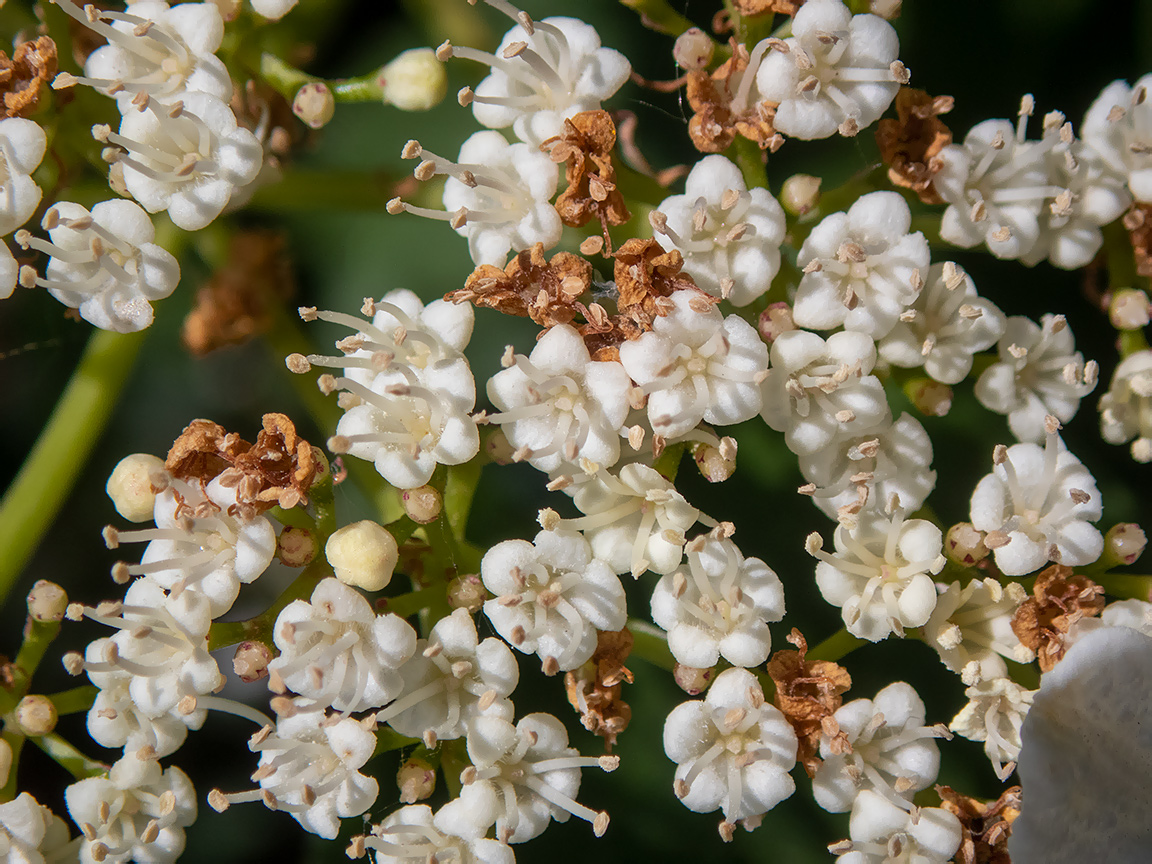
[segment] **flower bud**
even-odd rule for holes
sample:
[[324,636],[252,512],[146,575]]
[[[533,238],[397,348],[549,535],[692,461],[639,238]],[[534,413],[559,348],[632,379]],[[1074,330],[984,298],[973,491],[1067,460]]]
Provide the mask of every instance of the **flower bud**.
[[311,128],[318,129],[326,125],[332,118],[335,112],[335,99],[329,87],[324,82],[310,82],[300,87],[296,94],[292,106],[293,113],[303,122]]
[[454,609],[463,608],[473,613],[480,610],[488,595],[479,576],[474,574],[467,574],[456,577],[449,582],[447,596],[449,605]]
[[508,440],[502,429],[495,429],[488,436],[485,442],[485,448],[488,455],[495,464],[502,465],[512,464],[515,450]]
[[246,683],[251,683],[266,677],[268,673],[267,667],[273,658],[272,651],[266,644],[256,641],[246,641],[238,644],[233,660],[233,670],[238,677]]
[[437,59],[433,50],[428,48],[406,50],[381,69],[377,82],[382,89],[384,102],[405,111],[425,111],[431,109],[443,99],[447,88],[447,77],[443,64]]
[[954,562],[963,566],[972,566],[988,556],[990,549],[984,544],[983,533],[974,528],[971,523],[963,522],[954,525],[949,529],[945,539],[944,550],[947,557]]
[[58,584],[45,580],[39,580],[34,585],[27,597],[28,614],[34,621],[43,622],[58,622],[63,619],[68,603],[66,592]]
[[676,663],[673,670],[673,676],[676,683],[687,695],[695,696],[704,692],[710,685],[715,674],[715,668],[700,669]]
[[1150,318],[1150,307],[1148,295],[1142,290],[1136,289],[1123,289],[1113,295],[1109,308],[1109,315],[1110,321],[1115,328],[1121,330],[1134,330],[1142,328],[1149,324]]
[[793,317],[791,308],[787,303],[780,301],[771,304],[760,314],[758,322],[758,331],[764,341],[770,345],[783,333],[797,329]]
[[696,464],[702,476],[711,483],[717,483],[725,481],[734,473],[736,466],[736,444],[734,440],[726,437],[720,443],[719,447],[704,443],[696,444],[693,453]]
[[795,174],[786,179],[781,187],[780,201],[785,211],[794,216],[802,216],[814,208],[819,202],[820,194],[821,178],[804,174]]
[[7,740],[0,738],[0,785],[7,786],[12,766],[13,758],[12,749]]
[[1120,523],[1113,526],[1105,536],[1105,543],[1101,563],[1108,567],[1130,565],[1138,559],[1144,550],[1147,542],[1145,533],[1140,526],[1134,523]]
[[427,524],[437,520],[442,510],[442,497],[440,492],[432,486],[425,485],[417,488],[404,490],[402,494],[402,501],[406,514],[414,521],[419,524]]
[[900,16],[903,0],[871,0],[869,7],[869,12],[882,18],[890,20]]
[[369,520],[364,520],[344,527],[333,533],[328,539],[325,550],[326,557],[336,576],[343,583],[369,591],[379,591],[389,584],[398,560],[398,548],[394,538],[385,528]]
[[304,567],[314,559],[316,552],[316,541],[312,533],[306,529],[288,526],[284,528],[277,539],[277,555],[283,564],[292,567]]
[[53,704],[47,697],[40,695],[30,695],[24,697],[15,708],[15,721],[23,735],[37,737],[49,734],[54,730],[57,722],[57,711]]
[[164,462],[155,456],[140,453],[128,456],[121,460],[114,469],[106,484],[106,492],[118,513],[131,522],[143,522],[152,519],[156,495],[158,490],[155,481],[166,477]]
[[918,411],[927,416],[944,416],[950,411],[953,400],[953,391],[950,386],[927,378],[915,378],[905,383],[903,389],[906,395]]
[[401,802],[405,804],[412,804],[430,797],[435,790],[436,780],[436,773],[430,763],[421,758],[413,757],[402,763],[397,775],[397,782],[400,792],[399,797]]
[[676,63],[682,69],[690,72],[704,69],[712,60],[715,45],[713,39],[702,30],[693,26],[682,33],[675,41],[672,52]]

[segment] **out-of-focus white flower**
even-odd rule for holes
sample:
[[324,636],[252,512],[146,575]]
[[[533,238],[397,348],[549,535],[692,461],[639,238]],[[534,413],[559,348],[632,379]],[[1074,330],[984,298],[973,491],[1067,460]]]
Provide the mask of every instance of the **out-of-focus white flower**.
[[721,656],[736,667],[756,667],[767,659],[772,644],[768,623],[782,620],[785,611],[783,586],[776,574],[759,558],[745,558],[732,540],[715,537],[698,537],[686,549],[688,566],[662,578],[653,591],[651,605],[653,621],[668,633],[668,645],[677,662],[690,667],[705,669],[713,667]]
[[779,133],[801,139],[826,138],[839,130],[842,135],[852,135],[875,122],[894,100],[900,85],[909,79],[907,71],[897,60],[899,42],[895,29],[880,17],[870,14],[853,15],[840,0],[808,0],[792,19],[792,37],[781,42],[775,40],[759,68],[756,81],[761,98],[780,103],[773,124]]
[[848,632],[875,643],[893,633],[903,637],[905,628],[921,626],[927,622],[936,603],[936,591],[932,576],[943,568],[942,535],[938,526],[925,520],[904,520],[902,511],[898,509],[891,518],[869,514],[853,528],[839,525],[834,534],[835,556],[823,551],[820,535],[814,532],[807,537],[806,548],[817,559],[816,580],[822,594],[829,603],[842,608],[842,616]]
[[795,731],[781,712],[764,699],[762,688],[754,675],[745,669],[732,668],[718,675],[704,699],[685,702],[673,709],[666,720],[662,736],[667,757],[677,764],[673,790],[690,811],[705,813],[721,809],[726,823],[748,820],[748,828],[754,827],[756,819],[793,793],[796,785],[788,772],[795,766],[797,747]]
[[1082,135],[1086,145],[1100,155],[1110,171],[1126,181],[1133,196],[1140,202],[1152,202],[1152,104],[1147,98],[1152,87],[1152,73],[1141,78],[1131,87],[1123,80],[1114,81],[1105,88],[1093,103],[1085,116],[1082,128]]
[[624,590],[609,564],[595,557],[587,540],[575,531],[560,529],[539,532],[532,543],[522,540],[507,540],[490,548],[481,561],[481,577],[485,587],[496,596],[484,603],[484,611],[498,633],[520,651],[537,654],[551,672],[573,670],[589,660],[597,644],[597,631],[617,631],[624,627],[627,618]]
[[686,180],[685,193],[664,199],[652,220],[656,233],[666,236],[672,247],[683,254],[685,271],[710,295],[727,298],[736,306],[748,305],[767,291],[780,266],[780,245],[784,240],[785,224],[784,213],[776,199],[764,188],[749,189],[737,166],[723,155],[707,155],[693,167]]
[[752,326],[735,314],[724,318],[718,309],[695,292],[683,290],[671,295],[672,311],[655,319],[651,330],[634,340],[624,342],[619,348],[621,364],[648,397],[647,414],[654,433],[670,439],[686,434],[703,420],[715,425],[728,425],[748,420],[761,410],[760,381],[768,364],[768,349]]
[[1103,548],[1103,536],[1091,523],[1102,516],[1102,501],[1092,474],[1059,440],[1055,430],[1058,426],[1053,419],[1045,447],[1027,443],[995,448],[993,471],[978,483],[971,500],[970,519],[976,530],[995,533],[984,541],[994,552],[996,564],[1005,575],[1023,575],[1037,570],[1050,560],[1073,567],[1095,562]]
[[798,253],[797,266],[805,271],[797,290],[792,316],[798,326],[815,329],[830,329],[840,326],[879,339],[893,329],[901,313],[915,302],[923,286],[930,258],[928,243],[921,232],[909,233],[912,217],[906,201],[896,192],[880,191],[863,195],[844,213],[832,213],[815,226]]
[[32,795],[24,791],[13,800],[0,805],[0,856],[11,864],[40,864],[66,860],[70,836],[66,823],[48,808],[40,805]]
[[1131,453],[1134,460],[1143,463],[1152,461],[1152,375],[1152,350],[1146,349],[1132,353],[1123,359],[1115,370],[1108,392],[1101,397],[1098,405],[1101,416],[1101,434],[1105,441],[1114,444],[1121,444],[1131,441]]
[[1149,774],[1152,770],[1152,725],[1147,697],[1152,681],[1152,637],[1125,627],[1107,627],[1094,631],[1070,649],[1052,671],[1045,674],[1022,729],[1019,774],[1025,802],[1008,841],[1008,850],[1017,864],[1074,864],[1103,857],[1112,862],[1139,862],[1147,856],[1148,843]]
[[470,835],[463,837],[441,829],[438,823],[445,822],[426,805],[408,805],[392,813],[380,824],[372,827],[370,834],[354,839],[349,851],[350,858],[368,848],[374,852],[376,864],[425,864],[430,858],[434,861],[460,861],[469,864],[514,864],[515,855],[509,846],[494,839]]
[[872,790],[903,809],[910,809],[912,794],[926,788],[935,781],[939,768],[939,750],[933,739],[948,736],[942,727],[925,727],[925,706],[914,689],[906,682],[895,682],[879,691],[874,700],[859,699],[845,704],[835,712],[834,718],[842,735],[834,739],[825,734],[819,743],[822,761],[813,778],[813,793],[817,804],[831,812],[848,812],[860,791]]
[[[23,225],[34,213],[41,200],[42,192],[30,175],[39,165],[46,151],[47,139],[43,129],[32,120],[13,117],[0,120],[0,219],[0,235],[8,234]],[[6,279],[0,285],[0,297],[7,297],[16,283],[14,278],[9,286]]]
[[444,43],[436,54],[441,60],[453,56],[475,61],[493,69],[474,91],[462,91],[461,103],[471,103],[476,118],[482,125],[495,129],[511,126],[516,136],[535,150],[544,140],[564,133],[564,120],[582,112],[597,109],[627,81],[632,68],[626,58],[615,50],[603,47],[595,28],[575,18],[551,17],[537,22],[505,0],[484,0],[517,23],[503,38],[494,54]]
[[838,855],[835,864],[946,864],[956,853],[964,836],[959,818],[942,808],[916,808],[911,814],[872,790],[865,790],[857,798],[852,808],[849,826],[851,840],[830,847],[830,851]]
[[65,799],[71,819],[85,832],[80,848],[80,861],[86,864],[105,862],[116,864],[132,861],[166,864],[176,861],[184,849],[185,834],[183,829],[195,821],[197,810],[195,789],[186,774],[175,766],[162,770],[156,759],[141,759],[129,753],[114,764],[106,776],[83,779],[65,789]]
[[479,715],[490,712],[509,720],[512,715],[512,706],[508,699],[518,683],[518,669],[514,656],[503,642],[493,636],[479,641],[472,617],[466,609],[458,609],[435,624],[428,639],[419,641],[414,655],[399,670],[404,683],[403,691],[396,700],[376,714],[378,722],[386,722],[403,735],[422,737],[430,730],[436,738],[445,740],[463,737],[470,722]]
[[978,295],[969,275],[954,263],[933,264],[928,272],[923,289],[907,310],[901,313],[896,325],[877,345],[879,356],[892,365],[908,368],[923,366],[929,377],[946,384],[957,384],[967,376],[972,367],[974,354],[993,346],[1003,334],[1006,324],[1005,316],[994,304]]
[[629,411],[628,397],[631,381],[623,366],[615,361],[592,361],[583,339],[571,325],[557,325],[545,331],[528,357],[514,355],[509,366],[489,379],[487,387],[489,397],[501,413],[489,417],[488,421],[500,424],[513,447],[538,470],[552,473],[564,464],[586,459],[607,468],[617,463],[620,451],[620,432]]
[[1095,361],[1084,362],[1082,353],[1074,351],[1074,337],[1063,315],[1045,314],[1039,326],[1024,316],[1010,316],[998,346],[999,361],[985,370],[975,384],[975,395],[987,409],[1008,416],[1009,427],[1019,441],[1041,441],[1045,434],[1045,416],[1052,415],[1062,422],[1070,421],[1078,409],[1081,399],[1095,388],[1098,377],[1098,366]]
[[409,141],[402,152],[404,158],[421,160],[414,173],[418,180],[426,180],[437,175],[446,175],[443,200],[446,210],[442,211],[411,205],[398,198],[388,201],[388,212],[395,214],[403,212],[448,222],[458,234],[467,238],[471,257],[476,264],[488,264],[503,267],[510,252],[519,252],[541,242],[546,250],[559,242],[563,226],[551,200],[556,191],[559,175],[557,166],[548,155],[524,143],[510,144],[499,132],[483,131],[473,134],[462,146],[456,163],[425,150],[416,140]]
[[411,625],[395,614],[376,615],[363,595],[333,577],[321,581],[314,590],[309,601],[295,600],[280,612],[273,630],[273,639],[281,654],[268,665],[291,690],[313,700],[321,707],[331,706],[342,712],[358,712],[383,705],[397,696],[404,685],[398,670],[415,652],[417,637]]
[[253,10],[263,17],[272,20],[279,20],[297,5],[298,0],[250,0]]
[[1017,582],[1001,583],[993,578],[973,580],[962,588],[957,581],[940,587],[936,607],[922,630],[924,641],[937,650],[943,664],[953,672],[960,673],[970,662],[978,662],[985,678],[1007,675],[1001,656],[1026,664],[1034,659],[1034,654],[1022,644],[1012,629],[1011,620],[1016,610],[1027,597],[1027,591]]
[[1036,691],[1030,691],[1003,675],[985,677],[979,662],[972,661],[963,669],[962,679],[967,686],[964,694],[970,701],[952,721],[948,728],[971,741],[984,742],[984,750],[999,778],[1003,781],[1011,775],[1021,748],[1021,727],[1033,701]]
[[838,438],[856,436],[879,425],[889,417],[888,403],[879,379],[870,374],[877,358],[874,341],[865,334],[849,331],[834,333],[827,340],[807,331],[795,330],[784,333],[771,344],[771,367],[762,384],[763,404],[761,416],[770,427],[785,434],[785,443],[791,451],[803,457],[812,455],[832,444]]

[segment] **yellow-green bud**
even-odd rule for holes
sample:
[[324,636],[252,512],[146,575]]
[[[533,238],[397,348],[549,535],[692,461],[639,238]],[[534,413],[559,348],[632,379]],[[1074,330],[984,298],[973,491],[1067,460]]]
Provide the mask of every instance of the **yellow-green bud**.
[[710,685],[715,674],[715,668],[702,669],[691,667],[676,663],[673,670],[673,676],[676,683],[687,695],[696,696],[705,691]]
[[965,566],[972,566],[987,557],[990,551],[984,543],[984,534],[973,527],[971,523],[964,522],[955,524],[949,529],[945,539],[944,550],[947,557],[956,563]]
[[713,39],[701,29],[692,27],[682,33],[676,40],[673,47],[673,56],[678,66],[686,71],[695,71],[704,69],[712,61],[715,45]]
[[291,567],[304,567],[314,559],[316,552],[316,540],[312,533],[306,529],[288,526],[282,530],[277,540],[277,554],[282,563]]
[[783,207],[788,213],[794,216],[801,216],[807,213],[815,207],[819,201],[820,195],[821,178],[804,174],[796,174],[787,178],[784,182],[781,189],[780,200]]
[[384,102],[405,111],[426,111],[436,106],[444,98],[447,88],[447,78],[444,66],[436,57],[434,51],[428,47],[404,51],[381,69],[377,81],[382,90]]
[[163,461],[152,455],[139,453],[125,457],[115,467],[106,484],[106,492],[120,515],[131,522],[144,522],[153,518],[156,493],[168,483]]
[[236,675],[247,684],[268,677],[268,665],[273,658],[272,651],[266,644],[256,641],[246,641],[238,645],[233,660],[233,668]]
[[455,578],[449,582],[447,597],[449,605],[454,609],[463,608],[473,613],[477,612],[489,596],[478,575],[472,574],[466,574]]
[[1107,566],[1125,566],[1134,563],[1140,556],[1146,547],[1147,541],[1145,533],[1140,526],[1134,523],[1119,523],[1111,528],[1105,536],[1105,544],[1102,559]]
[[310,82],[300,87],[293,101],[292,108],[294,114],[303,122],[311,128],[318,129],[326,125],[334,116],[335,108],[335,98],[329,87],[322,82]]
[[378,524],[367,519],[341,528],[330,536],[325,547],[325,554],[337,578],[343,583],[369,591],[379,591],[390,583],[398,558],[398,548],[395,540],[387,530]]

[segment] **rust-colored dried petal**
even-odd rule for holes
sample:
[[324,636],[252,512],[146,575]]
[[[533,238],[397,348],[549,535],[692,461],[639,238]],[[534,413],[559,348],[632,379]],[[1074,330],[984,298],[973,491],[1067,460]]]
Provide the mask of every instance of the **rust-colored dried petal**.
[[805,0],[734,0],[735,8],[744,16],[752,16],[771,13],[794,15]]
[[190,423],[172,445],[165,462],[165,468],[174,478],[190,481],[209,482],[232,464],[238,456],[247,451],[252,446],[234,433],[229,433],[220,425],[206,419],[197,419]]
[[997,800],[986,802],[957,793],[950,787],[937,784],[936,789],[942,800],[941,808],[958,817],[962,828],[962,841],[954,860],[958,864],[1011,864],[1007,848],[1007,841],[1011,833],[1012,824],[1020,813],[1021,787],[1015,786],[1005,790]]
[[686,84],[686,98],[695,113],[689,122],[689,136],[698,150],[705,153],[718,153],[727,149],[738,134],[755,142],[763,149],[775,151],[784,139],[772,128],[777,103],[765,101],[737,107],[731,105],[739,87],[740,77],[748,67],[749,54],[744,46],[732,40],[733,55],[710,74],[699,70],[688,72]]
[[544,142],[540,148],[549,152],[553,162],[566,162],[565,175],[568,186],[554,204],[564,224],[574,227],[582,226],[595,218],[601,222],[605,243],[609,242],[608,227],[623,224],[631,218],[621,194],[616,187],[616,176],[611,157],[616,143],[616,129],[609,112],[600,109],[580,113],[565,121],[565,132]]
[[1084,576],[1074,574],[1071,567],[1052,565],[1039,574],[1033,588],[1033,595],[1016,610],[1011,623],[1013,631],[1024,645],[1036,653],[1038,663],[1042,671],[1049,672],[1064,655],[1066,649],[1064,638],[1072,624],[1081,618],[1099,615],[1105,604],[1103,588]]
[[647,329],[656,316],[667,314],[672,306],[666,299],[678,290],[690,290],[698,294],[704,302],[714,303],[719,301],[697,287],[693,279],[682,271],[683,257],[678,250],[666,251],[655,239],[632,238],[615,252],[614,276],[618,293],[617,306],[620,313],[631,318],[643,329]]
[[932,97],[925,91],[909,87],[901,87],[895,100],[898,119],[880,119],[875,134],[882,159],[889,167],[889,179],[895,185],[914,190],[924,203],[939,204],[943,202],[933,185],[933,178],[943,165],[938,153],[952,142],[952,132],[938,117],[952,110],[955,101],[949,96]]
[[313,446],[297,435],[294,425],[287,416],[279,413],[270,413],[263,416],[263,427],[254,446],[236,457],[231,467],[222,472],[221,481],[225,486],[236,486],[238,502],[243,505],[249,505],[259,512],[278,506],[287,509],[307,502],[308,491],[316,475],[319,465],[315,458]]
[[54,41],[49,36],[41,36],[35,40],[24,42],[17,46],[10,60],[5,52],[0,51],[0,93],[3,99],[3,117],[28,117],[35,111],[44,88],[50,84],[57,72],[57,49]]
[[581,721],[585,728],[604,739],[606,752],[611,752],[619,734],[625,730],[631,718],[631,708],[621,697],[621,684],[633,682],[633,674],[623,665],[633,646],[633,638],[628,628],[616,632],[603,631],[599,633],[597,647],[589,662],[565,675],[565,687],[569,702],[581,716]]

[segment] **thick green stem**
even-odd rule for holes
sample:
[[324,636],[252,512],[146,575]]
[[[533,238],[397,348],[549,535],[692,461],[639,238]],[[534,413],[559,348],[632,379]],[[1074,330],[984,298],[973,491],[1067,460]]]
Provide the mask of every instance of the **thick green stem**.
[[854,636],[842,628],[838,631],[808,651],[805,656],[806,661],[838,661],[856,649],[868,643],[864,640]]
[[69,772],[75,779],[80,780],[105,774],[108,770],[109,766],[88,757],[82,753],[58,734],[53,733],[48,735],[29,739],[34,743],[47,755]]
[[667,0],[621,0],[622,5],[638,13],[646,26],[658,32],[673,36],[678,36],[686,30],[695,26],[692,21],[673,9]]
[[7,597],[20,573],[54,519],[73,486],[114,409],[144,340],[143,333],[123,334],[97,330],[91,337],[78,366],[32,450],[0,503],[0,601]]
[[735,153],[735,161],[740,169],[748,188],[767,188],[768,182],[764,152],[756,143],[741,136],[737,136],[732,146]]
[[631,655],[638,657],[648,663],[670,672],[674,669],[676,662],[668,648],[666,634],[649,623],[636,619],[629,619],[627,626],[633,637],[633,644]]
[[1116,573],[1093,574],[1093,579],[1104,588],[1105,592],[1109,595],[1126,599],[1138,599],[1144,601],[1152,600],[1152,576],[1143,574]]
[[24,640],[14,660],[10,682],[0,689],[0,714],[5,714],[11,711],[29,690],[34,675],[48,648],[61,630],[61,622],[39,621],[29,618],[26,624]]
[[444,599],[446,588],[442,585],[434,585],[427,588],[387,598],[386,602],[381,611],[394,614],[406,618]]
[[100,689],[92,685],[82,685],[71,689],[48,695],[47,698],[51,701],[59,716],[83,712],[91,708]]

